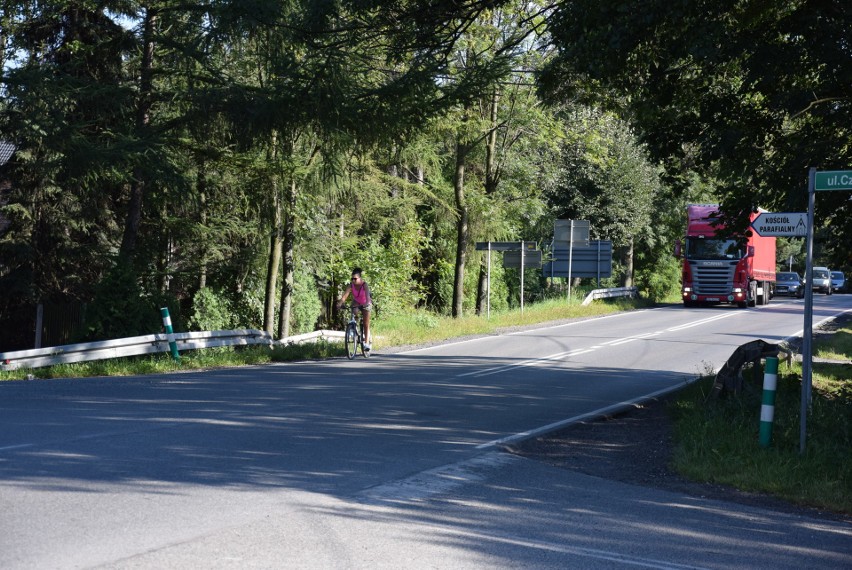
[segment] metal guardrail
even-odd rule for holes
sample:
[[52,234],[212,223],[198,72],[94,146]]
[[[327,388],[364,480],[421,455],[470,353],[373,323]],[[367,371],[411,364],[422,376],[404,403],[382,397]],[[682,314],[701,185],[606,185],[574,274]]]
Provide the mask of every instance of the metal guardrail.
[[0,353],[0,370],[7,371],[23,368],[37,368],[59,364],[80,362],[166,352],[170,351],[169,340],[176,342],[179,351],[228,346],[267,345],[271,347],[298,344],[320,340],[342,339],[344,333],[339,331],[322,330],[275,340],[266,332],[254,329],[229,330],[176,333],[172,335],[161,333],[127,338]]
[[593,300],[606,298],[623,297],[636,297],[638,294],[638,289],[635,287],[621,287],[619,288],[597,289],[590,291],[582,303],[583,307],[589,305]]

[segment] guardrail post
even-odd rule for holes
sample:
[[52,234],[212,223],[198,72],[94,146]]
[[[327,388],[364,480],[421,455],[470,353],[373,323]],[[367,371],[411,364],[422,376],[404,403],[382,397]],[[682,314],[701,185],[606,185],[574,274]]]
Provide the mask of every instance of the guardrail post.
[[774,414],[776,394],[778,363],[778,357],[767,357],[764,375],[763,390],[759,439],[759,446],[767,449],[770,445]]
[[180,358],[176,343],[169,311],[167,307],[160,308],[160,310],[171,353],[174,360],[179,362]]

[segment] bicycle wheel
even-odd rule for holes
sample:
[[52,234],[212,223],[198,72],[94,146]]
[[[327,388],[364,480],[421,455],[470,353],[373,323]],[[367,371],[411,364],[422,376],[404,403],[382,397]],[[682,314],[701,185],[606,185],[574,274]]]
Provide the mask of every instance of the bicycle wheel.
[[355,324],[348,324],[345,333],[345,343],[347,355],[349,359],[353,359],[357,352],[358,346],[360,342],[359,336]]

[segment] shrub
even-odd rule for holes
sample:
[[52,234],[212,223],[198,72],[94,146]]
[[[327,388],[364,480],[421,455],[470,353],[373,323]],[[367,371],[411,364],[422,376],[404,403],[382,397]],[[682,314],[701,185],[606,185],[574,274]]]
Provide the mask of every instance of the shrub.
[[677,296],[679,289],[681,274],[680,276],[681,269],[677,259],[672,257],[663,260],[651,267],[641,270],[637,272],[637,283],[642,293],[652,302],[660,302],[673,296]]
[[145,297],[133,271],[129,265],[120,262],[109,270],[95,288],[94,299],[87,308],[84,323],[82,340],[88,341],[121,338],[155,333],[162,331],[162,322],[159,309],[151,299]]
[[293,301],[290,321],[292,334],[299,334],[313,331],[322,312],[322,306],[317,288],[311,276],[301,271],[296,271],[294,277]]
[[206,287],[197,291],[193,298],[193,311],[189,321],[189,327],[194,330],[202,331],[223,330],[234,328],[231,303],[223,293],[210,288]]
[[415,325],[420,328],[427,329],[434,329],[439,327],[439,319],[430,313],[423,311],[419,311],[413,315],[413,320]]

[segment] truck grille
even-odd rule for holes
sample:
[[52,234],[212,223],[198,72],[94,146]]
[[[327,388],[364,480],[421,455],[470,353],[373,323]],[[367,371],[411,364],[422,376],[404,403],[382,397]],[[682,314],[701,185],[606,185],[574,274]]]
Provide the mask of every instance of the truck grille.
[[705,265],[706,262],[693,262],[692,265],[693,282],[695,293],[702,295],[726,295],[730,294],[732,287],[734,274],[737,262],[721,262],[721,264]]

